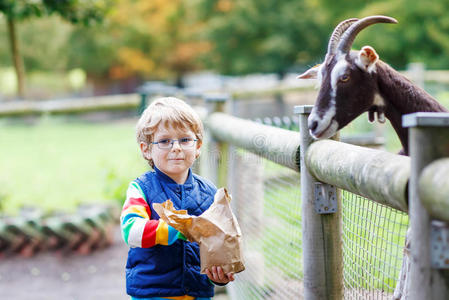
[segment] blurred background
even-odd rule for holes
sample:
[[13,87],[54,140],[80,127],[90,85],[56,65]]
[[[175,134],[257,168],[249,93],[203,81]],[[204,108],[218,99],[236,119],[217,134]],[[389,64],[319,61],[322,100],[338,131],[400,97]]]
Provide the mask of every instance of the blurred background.
[[[273,124],[273,118],[292,117],[294,105],[313,104],[316,96],[314,82],[295,80],[297,75],[323,60],[331,31],[342,19],[379,14],[392,16],[400,22],[396,25],[374,25],[361,32],[353,46],[357,49],[365,45],[373,45],[382,60],[401,71],[422,86],[445,106],[449,107],[449,56],[449,2],[445,0],[426,1],[412,0],[357,1],[303,0],[76,0],[0,0],[0,211],[2,218],[0,232],[0,284],[8,285],[22,276],[9,274],[8,268],[15,268],[18,258],[11,254],[11,241],[6,237],[11,230],[43,230],[33,225],[37,219],[61,216],[54,226],[87,226],[88,235],[100,228],[102,238],[80,250],[79,245],[72,248],[83,254],[121,242],[116,230],[106,231],[104,224],[112,224],[123,201],[128,182],[148,169],[141,157],[134,136],[134,128],[147,86],[153,82],[183,90],[184,94],[229,93],[234,101],[230,112],[240,117]],[[367,123],[367,116],[363,115],[342,133],[350,135],[374,132],[385,139],[385,149],[398,152],[401,146],[390,126],[374,126]],[[29,257],[39,252],[39,246],[24,250],[23,241],[13,241],[20,257]],[[127,251],[119,248],[118,261],[112,261],[110,267],[122,271]],[[34,278],[42,277],[42,270],[31,263],[22,272]],[[79,278],[98,273],[101,268],[87,263]],[[58,280],[73,281],[70,273],[59,271]],[[118,287],[124,296],[123,274],[118,273]],[[17,225],[18,220],[28,220],[28,225]],[[82,220],[74,220],[74,215],[83,216]],[[10,265],[1,262],[8,257]],[[56,230],[47,224],[47,231]]]
[[343,19],[378,14],[393,16],[399,21],[398,25],[383,25],[370,27],[362,32],[354,44],[354,49],[369,44],[377,49],[382,59],[398,69],[405,69],[410,62],[423,62],[427,69],[449,69],[449,42],[448,29],[449,17],[445,13],[449,5],[447,1],[439,0],[427,4],[417,0],[369,1],[287,0],[239,0],[192,0],[156,1],[121,0],[73,1],[65,0],[9,1],[0,1],[0,36],[3,40],[0,44],[0,100],[5,101],[19,97],[36,100],[135,92],[136,87],[146,80],[166,80],[180,87],[186,85],[185,76],[205,71],[228,76],[244,75],[256,73],[272,73],[282,78],[289,73],[296,73],[321,61],[325,53],[328,38],[334,26]]
[[[148,81],[157,81],[198,93],[213,92],[227,92],[235,97],[234,114],[251,119],[277,116],[292,115],[292,106],[312,102],[315,98],[314,82],[297,80],[295,76],[323,60],[330,32],[342,19],[377,14],[393,15],[400,23],[396,25],[375,25],[364,30],[355,41],[354,49],[369,44],[376,49],[381,59],[399,70],[408,71],[408,75],[445,105],[449,103],[449,73],[444,71],[449,68],[449,16],[445,13],[449,8],[449,2],[443,0],[426,3],[417,0],[371,1],[287,0],[177,0],[171,1],[121,0],[73,1],[4,1],[0,2],[0,103],[3,107],[0,122],[0,163],[3,171],[0,175],[0,209],[13,213],[25,204],[38,204],[47,210],[72,208],[83,202],[114,199],[121,203],[126,182],[145,168],[134,141],[133,128],[136,117],[135,110],[125,103],[121,107],[98,109],[96,113],[59,113],[32,113],[32,107],[77,101],[89,98],[91,102],[102,103],[114,95],[137,97],[138,88]],[[364,117],[352,130],[373,130]],[[393,135],[387,148],[397,152],[399,144]],[[28,182],[28,188],[16,187],[19,182]]]

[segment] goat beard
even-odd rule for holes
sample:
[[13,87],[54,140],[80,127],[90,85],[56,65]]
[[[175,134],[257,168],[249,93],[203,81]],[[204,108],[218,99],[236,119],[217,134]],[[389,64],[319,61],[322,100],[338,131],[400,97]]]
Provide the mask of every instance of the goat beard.
[[369,122],[372,123],[374,123],[376,118],[376,113],[377,115],[377,120],[378,122],[383,124],[386,120],[385,121],[384,107],[375,105],[376,106],[372,106],[368,111]]

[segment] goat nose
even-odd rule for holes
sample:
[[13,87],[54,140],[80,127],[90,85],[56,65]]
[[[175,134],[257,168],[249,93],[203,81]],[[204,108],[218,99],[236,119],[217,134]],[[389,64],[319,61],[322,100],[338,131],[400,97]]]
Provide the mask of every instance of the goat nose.
[[318,122],[316,120],[312,120],[309,122],[308,123],[309,130],[313,131],[311,132],[315,131],[315,130],[318,126]]

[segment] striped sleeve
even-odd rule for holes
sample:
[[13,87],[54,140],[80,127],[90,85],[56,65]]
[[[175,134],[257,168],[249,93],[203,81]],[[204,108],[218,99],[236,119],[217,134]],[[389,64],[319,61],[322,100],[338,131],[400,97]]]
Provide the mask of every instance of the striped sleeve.
[[179,237],[179,232],[161,219],[159,220],[151,220],[151,210],[140,187],[137,182],[134,181],[130,183],[127,191],[126,200],[123,206],[120,218],[122,236],[124,240],[129,247],[135,247],[148,248],[157,244],[164,245],[172,245]]

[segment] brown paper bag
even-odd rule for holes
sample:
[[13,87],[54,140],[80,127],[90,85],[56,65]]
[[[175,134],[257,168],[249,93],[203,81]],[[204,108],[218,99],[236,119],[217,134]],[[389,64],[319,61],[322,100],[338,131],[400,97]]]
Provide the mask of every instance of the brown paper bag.
[[221,266],[225,274],[230,272],[235,273],[241,272],[245,269],[242,258],[241,231],[236,218],[232,212],[230,205],[231,198],[226,189],[222,188],[216,192],[213,203],[204,213],[199,216],[194,216],[188,215],[186,210],[174,210],[173,203],[169,200],[163,203],[154,203],[153,207],[163,220],[186,236],[189,241],[197,242],[200,247],[201,273],[205,275],[205,270],[214,266]]

